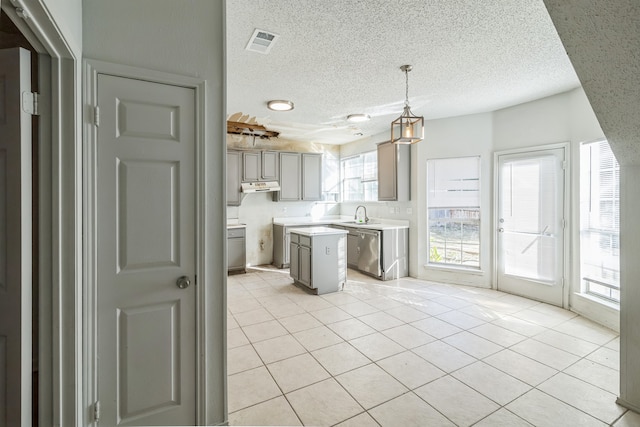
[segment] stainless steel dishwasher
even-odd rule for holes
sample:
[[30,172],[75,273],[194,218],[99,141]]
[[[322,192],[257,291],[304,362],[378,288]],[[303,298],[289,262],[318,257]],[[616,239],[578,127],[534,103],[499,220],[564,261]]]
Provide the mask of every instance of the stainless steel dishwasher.
[[376,277],[381,277],[382,275],[380,258],[381,252],[381,232],[376,230],[358,230],[359,235],[358,244],[358,250],[359,254],[358,259],[358,269],[363,272],[370,274]]

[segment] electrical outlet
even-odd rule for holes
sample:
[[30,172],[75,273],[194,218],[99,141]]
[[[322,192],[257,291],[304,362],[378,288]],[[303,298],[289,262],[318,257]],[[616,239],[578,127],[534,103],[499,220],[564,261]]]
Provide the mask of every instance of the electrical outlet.
[[389,209],[389,213],[392,214],[396,213],[395,212],[395,207],[390,207]]
[[326,247],[326,255],[330,255],[331,254],[331,250],[330,247]]
[[410,215],[412,214],[412,209],[413,208],[409,207],[406,209],[406,213]]

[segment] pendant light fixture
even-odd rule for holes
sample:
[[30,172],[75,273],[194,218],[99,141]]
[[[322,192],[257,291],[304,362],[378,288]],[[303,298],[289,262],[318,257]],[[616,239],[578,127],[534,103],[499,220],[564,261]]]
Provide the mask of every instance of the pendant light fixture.
[[424,138],[424,117],[420,116],[416,116],[410,111],[408,92],[408,72],[412,70],[412,65],[404,65],[399,68],[405,73],[406,87],[406,94],[404,110],[400,117],[393,121],[391,125],[391,143],[398,144],[413,144],[423,140]]

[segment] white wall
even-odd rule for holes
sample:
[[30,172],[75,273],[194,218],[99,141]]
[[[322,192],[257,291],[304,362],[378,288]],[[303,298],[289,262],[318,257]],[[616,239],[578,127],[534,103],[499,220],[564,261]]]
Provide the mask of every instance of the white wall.
[[[425,141],[418,143],[416,161],[417,174],[416,191],[411,192],[416,208],[416,232],[412,233],[413,240],[412,249],[418,249],[411,257],[412,271],[417,277],[432,280],[486,287],[491,286],[491,209],[492,144],[493,134],[491,113],[480,114],[428,121],[425,125]],[[434,159],[467,156],[480,156],[481,162],[480,171],[481,193],[481,234],[480,271],[446,269],[427,265],[429,257],[427,235],[427,207],[426,168],[428,159]]]
[[[571,91],[489,113],[434,120],[428,120],[425,124],[425,140],[412,147],[412,201],[407,203],[377,202],[363,203],[367,208],[370,217],[397,219],[409,219],[412,231],[410,241],[410,275],[418,278],[485,287],[492,287],[493,267],[494,224],[493,213],[493,152],[563,142],[570,142],[574,167],[572,171],[572,206],[578,206],[578,150],[580,142],[591,141],[604,137],[599,124],[582,89],[576,89]],[[428,266],[426,195],[426,163],[428,159],[468,156],[481,156],[481,271],[466,271]],[[579,252],[579,226],[577,209],[573,209],[570,218],[573,274],[569,282],[578,284]],[[375,143],[388,140],[388,134],[384,133],[341,146],[341,157],[375,149]],[[346,215],[352,214],[358,203],[342,203],[341,214]],[[590,316],[598,318],[599,314],[581,305],[578,309]],[[400,214],[390,214],[390,206],[400,207]],[[407,215],[407,208],[413,212]]]
[[563,93],[494,112],[494,142],[493,149],[497,151],[564,142],[568,142],[571,137],[571,100],[570,93]]

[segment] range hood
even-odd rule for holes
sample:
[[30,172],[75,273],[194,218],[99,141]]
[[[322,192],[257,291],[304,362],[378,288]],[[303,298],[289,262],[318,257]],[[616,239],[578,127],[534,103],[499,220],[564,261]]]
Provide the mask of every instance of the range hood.
[[248,193],[265,192],[269,192],[280,191],[280,184],[276,181],[268,181],[264,182],[259,182],[241,183],[241,191],[246,194]]

